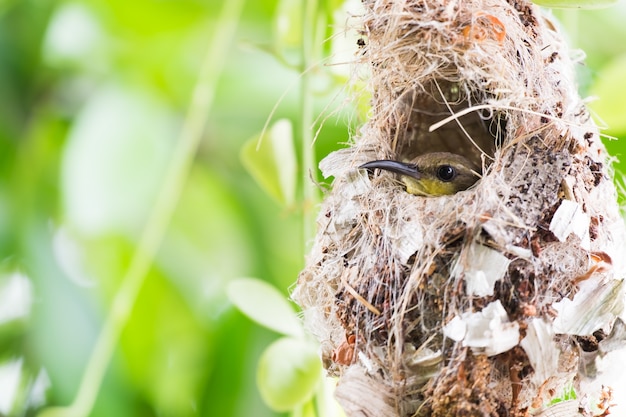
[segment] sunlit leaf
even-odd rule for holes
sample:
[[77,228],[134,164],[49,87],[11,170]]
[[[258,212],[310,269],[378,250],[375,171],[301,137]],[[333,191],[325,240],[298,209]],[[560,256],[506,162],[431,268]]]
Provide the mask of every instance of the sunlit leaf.
[[533,0],[534,3],[543,6],[551,8],[581,9],[593,9],[609,7],[617,3],[619,0]]
[[215,340],[208,336],[212,324],[200,323],[173,284],[155,271],[148,278],[136,303],[134,312],[129,321],[122,336],[121,345],[128,373],[132,382],[164,415],[191,415],[195,412],[193,403],[199,396],[211,368],[197,365],[206,364],[209,359],[207,355],[214,347]]
[[623,55],[605,66],[599,73],[596,80],[591,89],[592,94],[601,98],[591,103],[590,106],[607,125],[609,132],[616,133],[626,133],[626,117],[624,117],[624,97],[626,97],[626,79],[623,74],[626,74],[626,55]]
[[0,362],[0,380],[2,383],[2,395],[0,395],[0,415],[7,415],[11,413],[18,395],[20,387],[20,382],[22,375],[23,358]]
[[324,377],[321,382],[321,386],[316,396],[316,405],[319,416],[330,417],[346,417],[344,410],[335,397],[334,394],[337,384],[337,378]]
[[52,407],[44,410],[40,412],[37,416],[38,417],[71,417],[66,409],[61,407]]
[[312,400],[305,403],[301,406],[301,409],[297,409],[292,412],[290,416],[293,417],[321,417],[323,414],[318,415],[315,405],[315,401]]
[[133,1],[117,0],[92,0],[95,9],[99,10],[102,20],[113,30],[117,30],[129,37],[153,37],[158,34],[169,33],[178,30],[188,28],[210,16],[216,16],[216,7],[221,3],[217,2],[205,2],[193,0],[178,0],[174,2],[156,2],[152,0],[137,0]]
[[304,339],[282,338],[270,345],[263,353],[258,364],[257,384],[263,399],[269,407],[277,411],[287,411],[306,402],[312,397],[321,376],[321,363],[317,353],[317,347]]
[[33,288],[31,280],[21,272],[17,271],[13,271],[6,274],[0,274],[0,325],[10,321],[26,317],[30,314],[31,307],[33,300]]
[[255,136],[244,144],[241,153],[241,159],[244,166],[261,187],[269,194],[282,204],[289,205],[293,203],[295,195],[296,181],[297,159],[293,142],[292,125],[289,120],[281,119],[274,124],[259,141],[259,136]]
[[89,65],[95,61],[101,63],[103,56],[103,34],[94,15],[85,5],[78,3],[68,3],[61,6],[54,15],[47,30],[44,40],[44,55],[49,62],[54,63],[61,61],[81,61]]
[[168,162],[176,127],[173,117],[167,110],[148,98],[117,87],[108,87],[94,93],[91,99],[80,113],[69,136],[63,157],[62,168],[62,182],[63,201],[68,221],[80,231],[89,234],[117,231],[131,232],[144,224],[146,214],[154,203],[155,195]]
[[296,55],[298,60],[300,57],[300,50],[302,43],[302,26],[303,12],[304,8],[300,0],[280,0],[278,4],[274,18],[274,47],[276,51],[283,59],[287,59]]
[[325,8],[330,12],[336,11],[338,9],[347,4],[353,3],[357,2],[353,0],[324,0],[322,3]]
[[301,337],[303,333],[302,327],[296,316],[294,311],[289,304],[284,296],[275,288],[269,284],[258,279],[250,278],[240,278],[230,283],[227,288],[228,297],[237,307],[240,310],[250,318],[263,326],[282,334],[297,337]]
[[[247,275],[252,268],[255,250],[253,236],[245,226],[246,208],[233,196],[237,193],[220,181],[220,175],[204,167],[196,167],[190,174],[174,215],[167,238],[162,244],[158,262],[174,285],[181,291],[187,302],[199,316],[218,318],[229,303],[224,294],[223,289],[227,281],[227,277]],[[100,268],[106,267],[102,258]],[[206,214],[210,206],[210,215]]]

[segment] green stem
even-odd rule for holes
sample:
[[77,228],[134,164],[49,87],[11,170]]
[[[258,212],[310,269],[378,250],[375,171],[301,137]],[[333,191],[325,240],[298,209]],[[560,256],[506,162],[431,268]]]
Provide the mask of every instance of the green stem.
[[314,114],[312,84],[314,73],[312,69],[319,57],[319,49],[317,32],[320,25],[318,21],[319,8],[317,0],[304,0],[304,11],[302,26],[303,34],[301,78],[300,93],[301,97],[301,127],[302,161],[303,203],[303,236],[305,249],[314,236],[315,215],[313,209],[318,199],[317,190],[311,179],[317,168],[315,163],[314,140],[312,128],[314,121]]
[[180,136],[166,175],[165,180],[146,225],[133,258],[116,295],[88,363],[77,395],[73,403],[67,407],[50,408],[43,411],[39,417],[63,416],[68,417],[82,417],[90,414],[96,399],[104,376],[123,330],[131,315],[133,307],[169,225],[184,185],[191,169],[194,157],[204,132],[210,110],[212,106],[219,77],[237,27],[244,0],[232,0],[225,3],[215,29],[213,38],[206,55],[197,81],[193,91],[189,110],[181,130]]

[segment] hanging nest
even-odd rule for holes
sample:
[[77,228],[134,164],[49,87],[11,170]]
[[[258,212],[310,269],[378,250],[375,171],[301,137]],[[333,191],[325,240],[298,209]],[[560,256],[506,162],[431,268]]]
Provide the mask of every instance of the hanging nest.
[[[610,389],[591,389],[596,357],[621,344],[624,263],[626,236],[609,171],[608,156],[574,82],[572,59],[554,24],[527,0],[365,0],[358,66],[367,69],[372,114],[349,148],[330,154],[320,165],[324,175],[336,178],[321,207],[316,240],[292,296],[303,307],[305,324],[320,341],[323,361],[329,374],[340,378],[336,394],[348,416],[451,416],[604,415],[612,404]],[[450,196],[422,197],[409,194],[392,173],[357,169],[363,163],[378,159],[408,160],[434,151],[462,154],[482,168],[482,177],[472,188]]]

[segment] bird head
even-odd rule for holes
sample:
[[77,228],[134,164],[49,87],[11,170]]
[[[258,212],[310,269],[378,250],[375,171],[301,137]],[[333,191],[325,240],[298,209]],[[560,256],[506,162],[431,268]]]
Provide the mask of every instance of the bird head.
[[393,160],[374,160],[360,166],[359,168],[386,170],[400,175],[401,181],[405,184],[407,192],[415,195],[426,196],[432,196],[451,195],[470,187],[479,179],[480,175],[475,165],[466,158],[460,155],[446,152],[435,152],[419,156],[408,162],[401,162]]

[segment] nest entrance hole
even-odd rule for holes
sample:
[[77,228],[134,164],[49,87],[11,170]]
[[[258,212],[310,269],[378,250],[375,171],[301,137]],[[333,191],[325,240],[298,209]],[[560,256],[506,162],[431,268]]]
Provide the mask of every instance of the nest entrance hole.
[[471,111],[467,114],[454,119],[430,133],[430,126],[469,108],[486,103],[494,96],[488,92],[473,89],[464,82],[445,79],[433,79],[419,88],[403,91],[398,98],[396,110],[397,114],[396,120],[404,121],[404,123],[399,123],[393,136],[397,138],[394,150],[399,160],[410,160],[420,155],[435,152],[448,152],[462,155],[479,167],[488,165],[493,160],[495,152],[502,144],[506,136],[506,117],[503,113],[486,110]]

